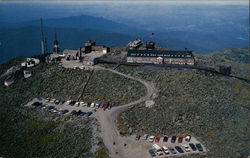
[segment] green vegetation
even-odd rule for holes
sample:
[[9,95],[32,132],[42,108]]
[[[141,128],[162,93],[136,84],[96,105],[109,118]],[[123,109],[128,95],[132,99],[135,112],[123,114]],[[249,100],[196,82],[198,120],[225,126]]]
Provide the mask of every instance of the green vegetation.
[[132,80],[126,78],[111,72],[102,70],[97,70],[99,71],[94,71],[94,72],[88,85],[84,92],[83,99],[85,101],[98,101],[103,102],[107,101],[112,102],[113,106],[122,105],[138,99],[145,94],[146,89],[143,85],[136,81]]
[[232,75],[236,75],[235,76],[244,78],[250,80],[250,62],[249,51],[249,47],[245,47],[247,48],[237,48],[222,50],[216,51],[211,53],[207,55],[203,55],[197,54],[197,59],[198,65],[201,65],[210,67],[215,68],[218,70],[218,65],[222,64],[226,64],[231,65],[232,69]]
[[[19,105],[23,105],[35,97],[53,98],[67,100],[73,100],[78,98],[82,91],[82,88],[90,74],[90,71],[68,69],[62,68],[56,63],[47,64],[41,63],[31,69],[32,77],[24,79],[21,71],[11,75],[16,77],[15,83],[8,87],[0,84],[0,122],[1,120],[0,129],[0,154],[5,157],[84,157],[88,158],[93,157],[108,157],[102,142],[97,145],[101,146],[92,152],[91,148],[93,144],[98,137],[94,137],[92,131],[92,126],[96,120],[84,117],[78,118],[67,117],[50,113],[44,110],[26,108]],[[95,71],[88,86],[87,87],[82,99],[85,101],[108,101],[112,102],[114,106],[124,104],[137,99],[145,93],[145,88],[136,82],[125,78],[107,71]],[[1,72],[5,72],[8,68],[15,65],[19,65],[22,59],[14,59],[12,62],[0,66]],[[0,81],[2,84],[8,76],[4,76]]]
[[[250,120],[248,116],[250,107],[249,95],[250,91],[250,86],[248,83],[227,77],[219,76],[205,73],[200,71],[194,70],[162,69],[151,67],[134,67],[120,66],[118,70],[144,79],[153,82],[158,90],[158,96],[155,100],[155,105],[151,108],[146,108],[144,103],[140,104],[121,114],[121,117],[126,120],[121,121],[127,124],[124,124],[136,132],[142,134],[146,133],[156,135],[161,135],[190,134],[198,138],[209,150],[208,154],[205,156],[196,156],[199,157],[247,157],[250,144],[246,140],[249,135],[250,130],[249,125]],[[123,133],[124,128],[121,128]],[[121,124],[119,127],[123,127]],[[196,157],[192,155],[191,157]]]
[[250,47],[247,47],[243,48],[236,48],[221,50],[215,51],[209,54],[211,56],[217,58],[222,58],[224,59],[233,61],[241,63],[249,64],[250,62],[250,55],[249,51]]
[[[0,135],[0,155],[6,157],[55,157],[92,157],[92,153],[90,152],[92,140],[97,139],[92,136],[91,124],[96,120],[88,118],[70,118],[47,112],[40,109],[32,109],[19,106],[22,104],[35,97],[39,96],[48,97],[48,96],[55,97],[66,98],[70,96],[77,96],[76,91],[77,91],[72,84],[79,84],[84,81],[85,78],[82,72],[74,71],[70,71],[59,67],[55,64],[40,64],[32,69],[33,73],[32,77],[27,79],[21,78],[17,78],[15,83],[8,87],[6,87],[2,84],[0,86]],[[2,71],[5,71],[14,64],[8,63],[0,67]],[[20,77],[22,73],[15,73],[16,77]],[[81,75],[83,76],[80,78],[76,76],[72,77],[72,75]],[[3,83],[5,78],[1,78],[0,82]],[[21,64],[17,62],[15,64]]]
[[116,120],[116,124],[119,130],[120,130],[120,134],[124,136],[129,135],[130,134],[129,129],[129,128],[126,124],[125,120],[123,116],[119,115]]

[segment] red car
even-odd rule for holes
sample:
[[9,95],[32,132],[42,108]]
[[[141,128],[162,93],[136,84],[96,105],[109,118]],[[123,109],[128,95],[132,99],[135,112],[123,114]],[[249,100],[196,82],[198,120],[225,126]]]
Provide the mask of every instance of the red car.
[[178,143],[182,143],[184,136],[183,135],[179,135],[178,138]]
[[104,110],[108,108],[110,104],[108,103],[110,102],[105,102],[103,106]]
[[155,138],[155,142],[159,142],[160,140],[160,136],[156,136]]

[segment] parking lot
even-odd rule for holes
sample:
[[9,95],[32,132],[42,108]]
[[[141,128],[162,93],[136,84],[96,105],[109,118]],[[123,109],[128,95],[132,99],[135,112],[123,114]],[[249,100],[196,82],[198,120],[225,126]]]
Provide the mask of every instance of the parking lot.
[[42,110],[48,110],[49,112],[61,114],[66,115],[85,116],[90,116],[95,112],[98,110],[103,110],[103,111],[111,109],[112,105],[108,102],[103,103],[89,102],[82,102],[84,101],[79,102],[71,100],[66,100],[66,101],[48,98],[47,99],[41,98],[34,98],[34,99],[25,105],[26,106],[28,107],[39,108]]
[[[126,158],[148,158],[152,157],[161,158],[177,156],[185,155],[190,154],[204,154],[207,150],[201,142],[200,142],[194,137],[190,135],[178,135],[180,134],[173,135],[151,136],[146,134],[141,136],[135,135],[120,138],[119,142],[117,142],[113,145],[115,149],[119,152],[121,148],[122,148]],[[47,98],[46,99],[42,98],[34,98],[34,99],[25,105],[25,106],[33,108],[38,108],[42,110],[46,110],[49,112],[65,115],[71,115],[79,117],[87,117],[92,116],[95,112],[95,115],[102,115],[106,113],[109,114],[110,110],[112,107],[109,102],[100,103],[92,102],[85,103],[80,101],[80,102],[68,100],[65,101]]]
[[[202,144],[194,137],[192,135],[190,141],[186,141],[184,136],[181,143],[180,142],[179,138],[177,136],[175,141],[173,144],[173,140],[171,143],[172,137],[172,135],[167,137],[169,138],[163,142],[164,136],[158,136],[160,137],[159,142],[155,139],[156,137],[154,136],[154,139],[150,141],[149,139],[149,135],[146,140],[142,135],[139,140],[137,139],[135,135],[127,137],[124,137],[123,141],[127,145],[123,147],[124,151],[126,154],[126,158],[132,157],[139,158],[143,157],[144,158],[152,158],[150,157],[162,158],[180,156],[190,154],[203,154],[207,151],[203,144]],[[155,144],[160,147],[160,150],[162,151],[162,155],[158,155],[156,149],[152,146]],[[196,144],[200,144],[202,148],[202,152],[201,150],[200,152],[201,148],[199,150],[196,146]],[[153,150],[154,154],[150,155],[149,150]],[[167,148],[168,152],[163,150],[163,146]],[[194,148],[191,148],[192,145],[190,147],[190,144],[195,144],[194,145]],[[171,149],[175,150],[171,152],[170,149]],[[177,146],[178,150],[176,148]],[[176,136],[179,134],[175,135]]]

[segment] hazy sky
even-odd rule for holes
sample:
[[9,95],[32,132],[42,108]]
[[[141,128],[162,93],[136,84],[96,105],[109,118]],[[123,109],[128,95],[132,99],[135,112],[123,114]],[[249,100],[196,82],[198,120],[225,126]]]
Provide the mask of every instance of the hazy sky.
[[116,1],[121,2],[157,2],[155,1],[162,2],[170,2],[168,1],[175,2],[194,2],[192,1],[201,2],[217,2],[215,1],[220,2],[220,1],[223,2],[233,2],[237,3],[237,2],[241,3],[244,2],[248,2],[248,0],[155,0],[157,1],[153,0],[0,0],[0,2],[6,2],[10,1],[21,2],[27,1],[30,2],[34,1],[34,2],[38,1],[55,2],[60,1],[58,2],[62,1],[66,1],[71,2],[75,1],[84,2],[89,2],[100,1],[107,2],[111,1],[112,2]]

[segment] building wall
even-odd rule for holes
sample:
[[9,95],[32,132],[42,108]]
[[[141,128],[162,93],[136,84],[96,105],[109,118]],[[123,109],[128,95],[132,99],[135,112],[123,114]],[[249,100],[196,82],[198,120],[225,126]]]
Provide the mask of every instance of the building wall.
[[161,63],[168,64],[172,64],[189,65],[194,65],[195,63],[195,59],[193,58],[163,58],[163,61],[158,61],[156,57],[127,57],[127,62],[132,63],[146,63],[161,64]]

